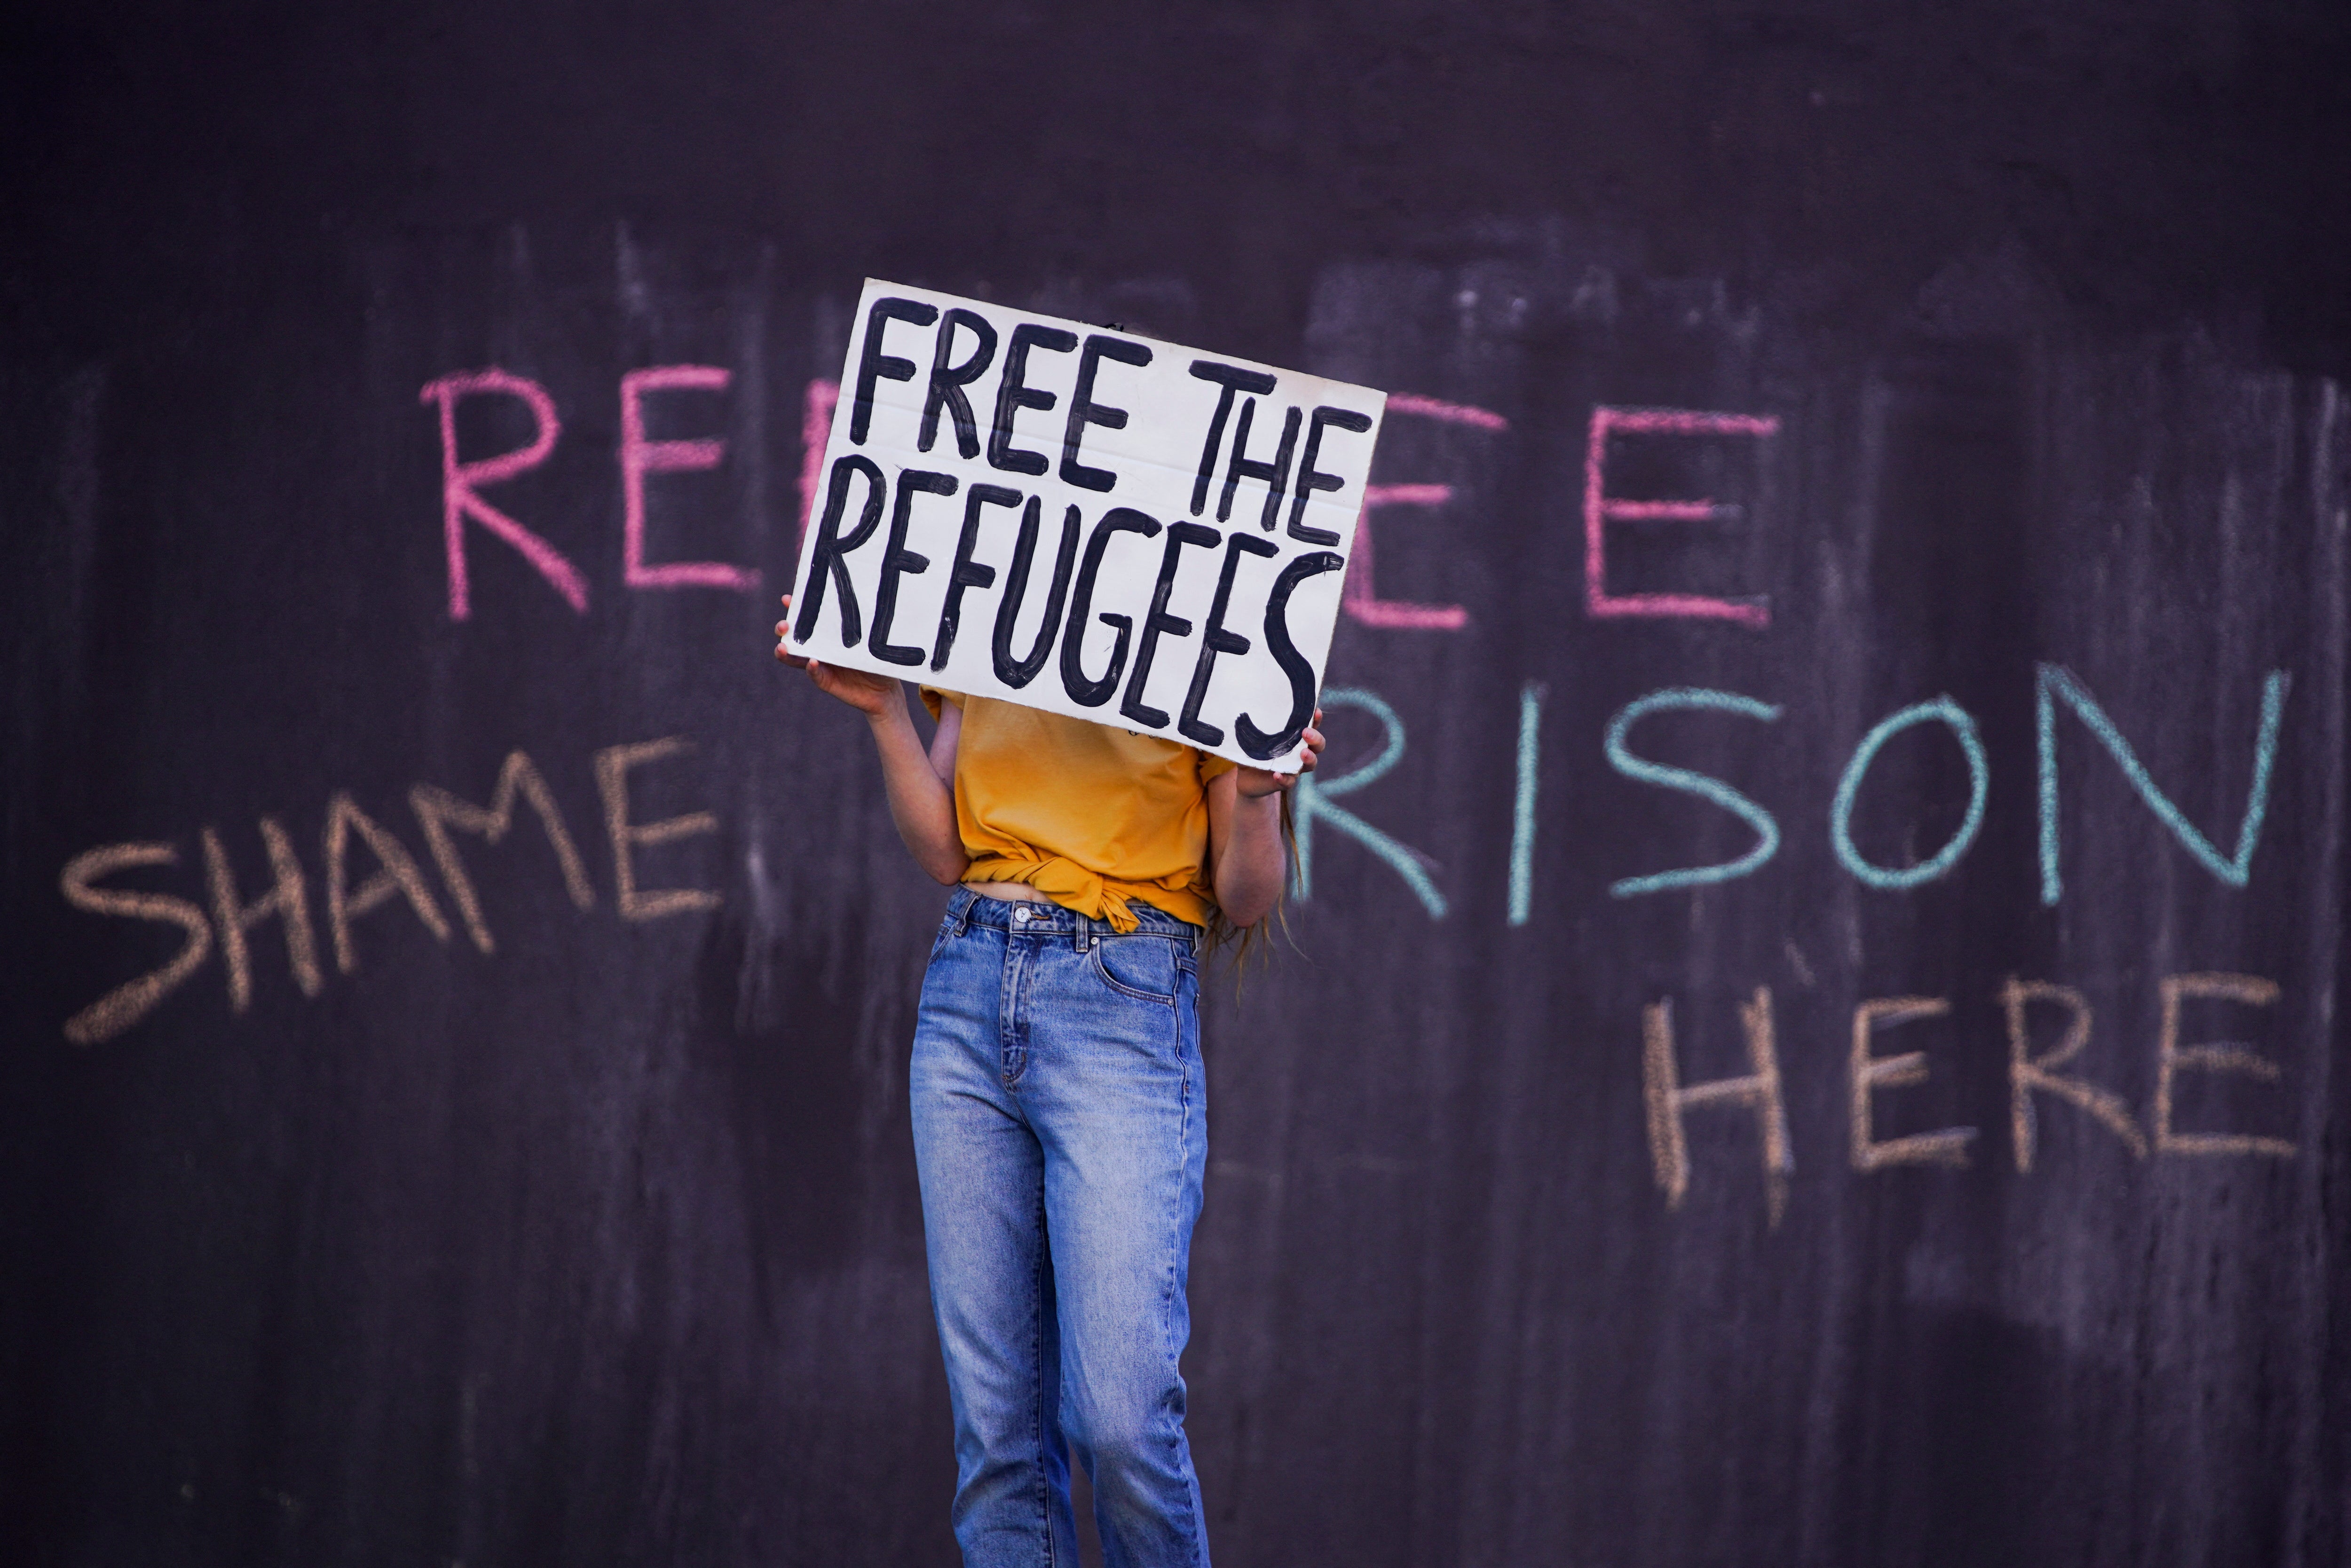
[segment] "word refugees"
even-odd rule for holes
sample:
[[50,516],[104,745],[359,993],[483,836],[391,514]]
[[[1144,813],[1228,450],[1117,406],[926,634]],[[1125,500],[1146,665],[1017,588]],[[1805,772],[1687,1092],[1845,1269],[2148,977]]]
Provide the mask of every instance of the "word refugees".
[[[794,653],[889,675],[918,671],[948,688],[1160,734],[1254,765],[1292,761],[1320,683],[1385,394],[1264,367],[1210,360],[1117,333],[869,281],[841,384],[850,406],[829,434],[822,505],[803,543],[789,645]],[[993,594],[989,631],[962,636],[965,612]],[[928,370],[893,348],[915,349],[929,333]]]

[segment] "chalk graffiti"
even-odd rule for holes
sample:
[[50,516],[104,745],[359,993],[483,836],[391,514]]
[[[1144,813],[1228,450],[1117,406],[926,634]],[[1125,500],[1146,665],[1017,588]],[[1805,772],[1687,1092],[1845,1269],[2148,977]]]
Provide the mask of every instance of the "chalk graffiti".
[[1711,499],[1638,500],[1614,497],[1606,492],[1606,471],[1611,438],[1616,435],[1741,436],[1760,439],[1778,434],[1781,423],[1776,417],[1695,411],[1625,409],[1602,406],[1593,409],[1588,427],[1583,510],[1587,613],[1594,618],[1672,617],[1721,620],[1762,630],[1771,624],[1769,604],[1763,599],[1734,600],[1681,592],[1611,593],[1606,585],[1605,534],[1611,521],[1712,520],[1730,514]]
[[[272,918],[283,927],[290,975],[302,996],[315,998],[324,988],[307,876],[289,835],[276,817],[263,817],[258,828],[270,866],[269,890],[248,903],[239,891],[225,841],[213,824],[200,830],[211,911],[175,894],[102,885],[126,871],[178,866],[180,851],[170,842],[144,841],[104,845],[74,856],[59,874],[60,890],[70,907],[91,915],[175,925],[187,934],[179,950],[160,967],[117,986],[65,1020],[63,1035],[75,1045],[95,1045],[133,1028],[197,972],[217,946],[223,952],[231,1012],[242,1016],[251,1006],[255,983],[247,934]],[[416,857],[392,831],[360,808],[350,791],[336,789],[328,797],[321,843],[325,905],[337,972],[348,976],[360,968],[356,923],[397,898],[438,946],[447,944],[453,930]],[[474,945],[485,955],[496,951],[476,888],[448,835],[454,828],[497,845],[511,827],[517,798],[529,803],[546,831],[571,903],[585,913],[595,899],[561,810],[529,757],[518,748],[507,756],[488,808],[479,807],[435,785],[417,783],[407,795],[435,865]],[[716,908],[721,894],[706,888],[643,888],[635,857],[643,850],[716,831],[716,815],[702,810],[652,822],[634,821],[628,791],[632,771],[689,753],[691,742],[673,737],[601,748],[591,758],[612,864],[616,911],[624,921],[640,923]],[[364,848],[376,868],[354,884],[350,859],[355,843]]]

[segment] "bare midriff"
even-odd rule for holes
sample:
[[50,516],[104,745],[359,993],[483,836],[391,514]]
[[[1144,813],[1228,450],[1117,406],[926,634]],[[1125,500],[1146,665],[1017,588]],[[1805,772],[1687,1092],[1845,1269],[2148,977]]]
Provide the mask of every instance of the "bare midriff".
[[1009,903],[1050,903],[1048,899],[1030,884],[1018,882],[973,882],[962,884],[978,895]]

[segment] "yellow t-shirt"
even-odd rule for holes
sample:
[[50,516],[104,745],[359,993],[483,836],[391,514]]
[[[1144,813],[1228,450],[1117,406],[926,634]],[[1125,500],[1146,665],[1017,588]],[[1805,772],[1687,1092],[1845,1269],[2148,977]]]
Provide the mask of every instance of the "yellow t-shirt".
[[1214,905],[1207,873],[1210,833],[1206,785],[1236,764],[1173,741],[998,700],[923,688],[922,696],[935,717],[945,700],[963,709],[953,787],[962,846],[970,859],[966,882],[1026,882],[1056,904],[1129,931],[1137,924],[1127,901],[1137,898],[1182,920],[1206,925]]

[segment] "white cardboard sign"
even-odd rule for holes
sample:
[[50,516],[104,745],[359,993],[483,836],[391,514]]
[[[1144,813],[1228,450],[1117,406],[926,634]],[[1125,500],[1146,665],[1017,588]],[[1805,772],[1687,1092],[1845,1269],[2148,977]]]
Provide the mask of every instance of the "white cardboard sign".
[[797,572],[787,647],[818,660],[1165,737],[1249,765],[1293,771],[1319,688],[1386,393],[996,305],[869,279],[865,284]]

